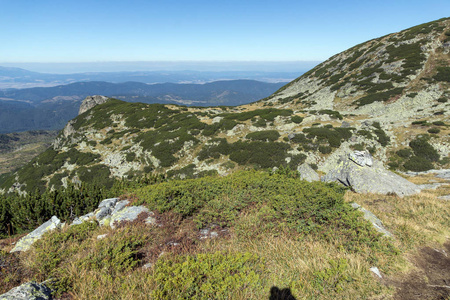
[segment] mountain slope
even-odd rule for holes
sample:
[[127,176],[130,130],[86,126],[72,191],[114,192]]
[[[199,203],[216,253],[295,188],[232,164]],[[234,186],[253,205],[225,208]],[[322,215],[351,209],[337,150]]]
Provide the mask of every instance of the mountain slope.
[[450,18],[424,24],[363,43],[334,56],[303,75],[281,89],[266,101],[265,104],[271,103],[277,107],[299,108],[312,110],[329,109],[337,110],[343,113],[351,113],[371,118],[377,118],[384,121],[426,117],[434,113],[448,108],[448,103],[438,100],[442,98],[447,99],[449,95],[450,57]]
[[217,174],[224,175],[247,167],[268,168],[284,166],[294,168],[305,161],[325,173],[334,168],[337,159],[352,150],[367,150],[377,159],[394,169],[418,171],[450,167],[449,104],[449,83],[448,72],[450,57],[449,53],[450,19],[442,19],[367,42],[336,55],[278,91],[269,98],[247,105],[235,107],[214,107],[206,108],[134,103],[111,100],[84,113],[69,122],[51,148],[12,176],[0,180],[1,187],[7,192],[12,186],[22,190],[58,186],[67,182],[100,180],[110,184],[113,178],[129,178],[150,173],[157,173],[181,178]]

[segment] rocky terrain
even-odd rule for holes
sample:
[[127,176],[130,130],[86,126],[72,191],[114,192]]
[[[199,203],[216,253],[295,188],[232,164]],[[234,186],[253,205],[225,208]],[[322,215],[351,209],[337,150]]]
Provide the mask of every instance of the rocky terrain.
[[[242,168],[251,167],[268,168],[284,166],[295,168],[304,161],[325,174],[334,168],[339,157],[353,150],[367,150],[387,167],[400,171],[424,171],[435,168],[448,168],[450,148],[449,105],[450,19],[442,19],[363,43],[336,55],[282,88],[270,97],[248,105],[233,107],[216,107],[204,108],[122,102],[113,99],[82,113],[69,122],[54,142],[53,147],[1,184],[4,192],[11,191],[12,186],[21,190],[64,185],[68,181],[89,181],[96,172],[104,182],[115,178],[130,178],[150,173],[157,173],[183,178],[214,174],[225,175]],[[51,167],[42,167],[51,163]]]

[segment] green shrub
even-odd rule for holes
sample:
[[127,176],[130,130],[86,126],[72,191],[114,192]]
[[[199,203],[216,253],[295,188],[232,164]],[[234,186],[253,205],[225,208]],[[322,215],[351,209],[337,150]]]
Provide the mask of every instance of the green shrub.
[[287,150],[290,148],[288,144],[284,143],[276,142],[270,142],[268,143],[259,141],[249,142],[243,142],[239,141],[230,145],[231,148],[230,153],[230,159],[236,162],[240,165],[256,165],[262,168],[268,168],[281,166],[286,164],[285,157],[286,159]]
[[405,148],[406,149],[401,149],[397,151],[396,152],[397,155],[402,158],[406,158],[410,157],[413,153],[412,153],[411,149]]
[[442,121],[436,121],[432,123],[433,125],[438,126],[446,126],[446,124]]
[[320,146],[319,147],[319,151],[323,154],[327,154],[332,152],[332,148],[328,146],[324,146],[322,145]]
[[440,129],[435,127],[433,128],[431,128],[427,130],[429,133],[434,134],[438,134],[440,131]]
[[328,114],[331,118],[336,119],[342,120],[343,118],[343,117],[338,111],[328,110],[321,110],[317,113],[322,114]]
[[278,109],[270,108],[268,109],[262,109],[237,113],[230,113],[220,115],[222,116],[226,119],[230,120],[245,121],[253,118],[257,116],[258,116],[266,121],[274,121],[275,117],[280,116],[291,116],[293,112],[291,111],[293,110],[283,109]]
[[303,120],[303,118],[299,116],[292,116],[291,119],[291,121],[297,124],[300,124]]
[[419,172],[426,171],[432,169],[434,167],[431,161],[419,156],[412,156],[403,165],[405,169],[412,171]]
[[362,129],[359,130],[355,133],[360,136],[363,136],[368,139],[373,139],[373,136],[370,131]]
[[380,102],[385,102],[392,98],[393,97],[401,95],[403,88],[396,88],[383,92],[379,92],[370,94],[366,96],[362,97],[354,102],[354,104],[355,104],[359,107],[370,104],[377,101]]
[[329,260],[330,267],[325,269],[314,272],[313,275],[314,281],[313,279],[312,285],[314,289],[322,293],[326,293],[333,292],[338,293],[343,291],[343,287],[349,282],[353,280],[348,274],[349,272],[349,266],[346,260],[341,258],[336,260],[332,259]]
[[374,122],[373,125],[375,128],[375,130],[373,131],[377,137],[377,141],[383,146],[385,147],[386,146],[390,143],[390,139],[389,137],[381,127],[381,126],[378,122]]
[[260,141],[273,142],[277,140],[280,136],[279,132],[275,130],[267,130],[265,131],[258,131],[247,134],[246,138],[255,141]]
[[349,139],[352,135],[352,130],[355,128],[337,128],[316,127],[304,128],[302,132],[307,133],[306,137],[310,139],[315,139],[319,142],[326,142],[330,146],[334,148],[338,148],[343,140]]
[[137,155],[133,152],[130,152],[126,154],[126,160],[127,162],[131,162],[135,160],[136,156]]
[[137,256],[138,250],[144,243],[144,236],[136,233],[129,227],[121,228],[121,229],[113,235],[107,237],[97,242],[91,251],[78,262],[78,265],[84,269],[93,270],[101,270],[109,274],[114,275],[118,273],[130,271],[132,269],[138,264],[139,260]]
[[388,63],[400,60],[403,60],[402,66],[403,68],[402,75],[405,76],[415,74],[417,70],[421,68],[422,64],[426,57],[422,52],[421,47],[422,43],[423,42],[419,41],[414,43],[408,44],[404,44],[396,46],[393,44],[386,47],[386,51],[388,52],[389,56]]
[[450,67],[438,67],[437,70],[438,70],[437,74],[433,76],[434,79],[438,81],[443,81],[450,82]]
[[428,125],[428,122],[425,120],[421,120],[419,121],[414,121],[410,124],[415,125],[420,125],[424,126]]
[[36,258],[32,263],[32,268],[38,275],[47,276],[54,275],[53,272],[57,271],[57,266],[67,257],[74,254],[76,250],[64,247],[65,243],[73,242],[80,243],[91,236],[92,231],[98,227],[97,222],[85,222],[81,224],[71,226],[63,230],[59,230],[47,233],[39,240],[32,245]]
[[202,134],[206,136],[211,136],[215,134],[220,131],[230,130],[234,128],[239,123],[233,120],[225,119],[224,119],[219,122],[210,125],[206,125],[204,130],[203,130]]
[[296,133],[292,139],[291,138],[291,142],[295,143],[302,144],[310,142],[310,140],[306,138],[306,136],[304,134],[300,133]]
[[417,136],[416,138],[409,143],[409,145],[412,149],[415,155],[418,157],[425,159],[429,161],[434,162],[439,160],[439,156],[438,152],[428,143],[429,136]]
[[246,290],[251,290],[259,288],[264,284],[261,280],[261,275],[264,271],[264,264],[262,260],[255,255],[250,253],[236,253],[216,252],[202,254],[181,256],[159,259],[154,268],[154,279],[157,284],[151,295],[151,299],[232,299],[236,294],[241,293]]

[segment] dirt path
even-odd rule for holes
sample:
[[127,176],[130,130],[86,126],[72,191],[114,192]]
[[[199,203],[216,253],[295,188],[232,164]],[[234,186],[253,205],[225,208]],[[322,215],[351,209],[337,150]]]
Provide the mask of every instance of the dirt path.
[[397,288],[397,292],[394,297],[395,300],[450,299],[450,241],[448,241],[442,249],[435,249],[428,247],[422,248],[417,255],[413,258],[413,262],[417,269],[412,272],[400,282],[396,281],[390,282]]

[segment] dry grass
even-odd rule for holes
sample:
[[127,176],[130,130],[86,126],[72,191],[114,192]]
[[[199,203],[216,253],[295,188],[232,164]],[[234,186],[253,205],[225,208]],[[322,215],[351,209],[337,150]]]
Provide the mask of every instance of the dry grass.
[[435,196],[440,190],[431,192],[422,192],[416,195],[402,198],[395,196],[390,196],[371,194],[360,195],[348,192],[346,195],[346,201],[352,202],[356,202],[374,213],[377,217],[381,219],[386,228],[396,237],[395,241],[405,249],[409,249],[430,244],[438,244],[442,245],[446,240],[450,238],[450,207],[447,201],[439,199]]

